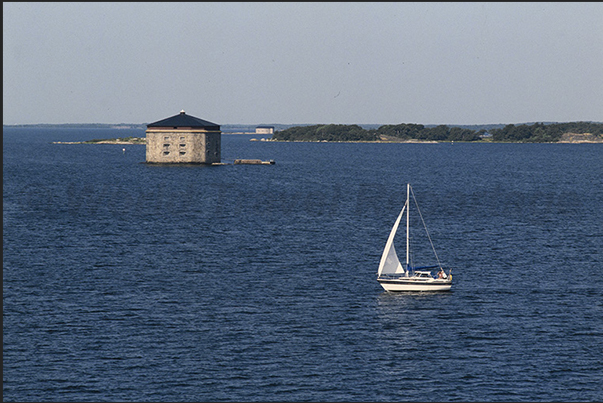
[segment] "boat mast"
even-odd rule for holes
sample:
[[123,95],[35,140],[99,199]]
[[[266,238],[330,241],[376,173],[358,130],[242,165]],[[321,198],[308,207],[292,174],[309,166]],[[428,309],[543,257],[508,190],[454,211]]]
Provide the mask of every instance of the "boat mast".
[[408,273],[409,263],[409,223],[410,211],[409,200],[410,188],[410,184],[407,184],[407,201],[406,199],[407,213],[406,234],[406,273]]

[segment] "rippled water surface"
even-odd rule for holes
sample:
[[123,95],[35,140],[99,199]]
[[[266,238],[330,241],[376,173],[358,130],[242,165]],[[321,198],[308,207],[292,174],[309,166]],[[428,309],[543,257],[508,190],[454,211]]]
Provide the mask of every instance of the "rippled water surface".
[[[603,401],[603,145],[596,144],[358,144],[250,142],[246,135],[222,135],[223,162],[241,158],[275,159],[276,165],[146,166],[144,146],[97,145],[58,145],[51,142],[145,135],[128,130],[4,128],[3,137],[3,401]],[[404,201],[407,181],[411,183],[441,262],[454,269],[451,293],[386,294],[375,280],[379,259],[393,223]]]

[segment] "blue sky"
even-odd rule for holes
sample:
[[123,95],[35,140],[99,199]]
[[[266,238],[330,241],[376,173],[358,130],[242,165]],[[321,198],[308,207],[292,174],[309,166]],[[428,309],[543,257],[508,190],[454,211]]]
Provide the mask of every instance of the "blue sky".
[[420,123],[425,124],[468,124],[588,121],[603,121],[603,3],[90,3],[3,3],[3,124],[65,123],[148,123],[176,114],[182,109],[195,116],[220,124],[311,124],[315,123],[370,124]]

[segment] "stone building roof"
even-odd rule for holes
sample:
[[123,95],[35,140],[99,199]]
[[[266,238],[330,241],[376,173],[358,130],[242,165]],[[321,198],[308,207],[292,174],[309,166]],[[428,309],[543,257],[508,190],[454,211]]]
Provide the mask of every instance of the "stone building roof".
[[171,117],[148,124],[146,128],[159,127],[179,127],[202,128],[209,130],[220,130],[220,126],[217,124],[186,114],[183,109],[179,114]]

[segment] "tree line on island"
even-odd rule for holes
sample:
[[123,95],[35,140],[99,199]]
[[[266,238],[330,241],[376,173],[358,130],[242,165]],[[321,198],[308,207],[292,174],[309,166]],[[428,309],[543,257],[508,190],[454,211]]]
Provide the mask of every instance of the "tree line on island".
[[530,142],[534,143],[549,142],[558,142],[564,133],[583,134],[591,134],[600,139],[603,135],[603,123],[583,122],[573,122],[571,123],[540,123],[515,125],[509,124],[501,128],[491,129],[487,131],[483,129],[475,130],[454,126],[440,125],[432,127],[427,127],[421,124],[408,124],[386,125],[381,126],[376,129],[365,129],[358,125],[328,124],[324,125],[294,126],[274,133],[273,140],[286,141],[360,141],[364,142],[379,141],[409,141],[413,140],[426,141],[452,141],[473,142],[477,141],[510,142]]

